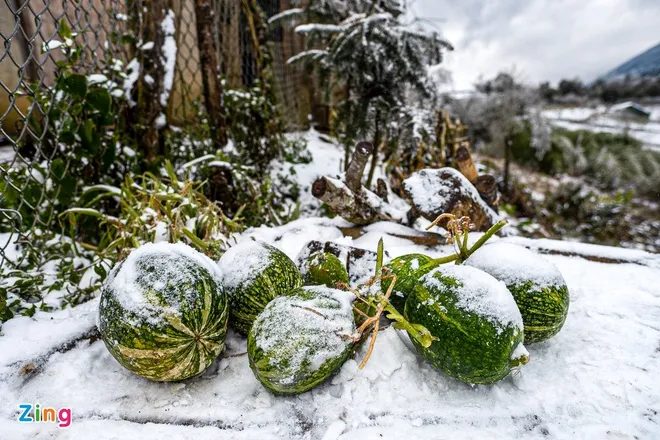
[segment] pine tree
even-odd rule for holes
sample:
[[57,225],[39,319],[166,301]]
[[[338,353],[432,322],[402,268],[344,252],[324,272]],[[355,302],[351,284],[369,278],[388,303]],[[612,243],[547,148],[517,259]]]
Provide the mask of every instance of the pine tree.
[[306,50],[291,58],[288,62],[307,62],[314,67],[325,87],[326,100],[339,96],[332,104],[336,113],[333,126],[347,150],[358,140],[370,139],[374,143],[374,154],[366,186],[371,184],[381,145],[385,143],[392,124],[397,125],[401,116],[409,119],[410,113],[407,108],[413,100],[433,100],[436,96],[436,86],[428,72],[429,66],[441,63],[444,50],[451,50],[451,46],[436,33],[414,28],[404,23],[405,7],[397,0],[312,0],[308,7],[281,13],[275,20],[289,18],[300,24],[295,28],[296,32],[305,36]]

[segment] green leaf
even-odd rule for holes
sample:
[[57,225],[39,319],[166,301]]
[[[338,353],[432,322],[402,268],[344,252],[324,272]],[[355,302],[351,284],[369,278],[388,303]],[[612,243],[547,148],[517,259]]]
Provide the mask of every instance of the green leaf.
[[104,88],[98,87],[90,90],[86,97],[88,103],[96,110],[105,116],[109,114],[111,110],[112,102],[112,98],[108,90]]
[[59,138],[60,141],[65,144],[70,146],[74,144],[75,142],[75,135],[72,131],[68,130],[61,132]]
[[80,128],[78,132],[79,135],[83,144],[87,148],[91,148],[93,141],[94,128],[94,124],[92,120],[88,119]]
[[51,164],[51,171],[52,175],[55,179],[59,181],[60,179],[64,177],[66,166],[63,159],[61,158],[56,158]]
[[63,39],[67,39],[72,37],[72,31],[65,19],[61,18],[58,24],[58,35]]
[[110,142],[102,157],[102,163],[101,168],[103,172],[107,172],[107,171],[115,160],[116,156],[116,143]]
[[65,81],[65,90],[75,98],[82,99],[86,97],[87,91],[87,81],[86,77],[80,74],[70,74]]
[[101,145],[102,142],[100,133],[99,133],[98,129],[94,129],[94,124],[92,123],[93,130],[92,133],[92,140],[90,146],[90,152],[94,154],[96,154],[99,152]]
[[121,36],[121,43],[124,44],[134,44],[135,40],[135,37],[131,35],[127,34]]
[[72,215],[70,214],[74,214],[85,215],[105,219],[106,217],[105,215],[96,209],[74,207],[76,208],[70,208],[64,211],[62,215],[67,214]]
[[378,243],[377,252],[376,271],[375,275],[378,276],[383,265],[384,247],[383,243],[383,239],[381,238]]
[[62,179],[61,184],[60,191],[58,195],[58,200],[62,206],[68,206],[73,199],[75,195],[76,185],[76,178],[70,175],[67,175]]

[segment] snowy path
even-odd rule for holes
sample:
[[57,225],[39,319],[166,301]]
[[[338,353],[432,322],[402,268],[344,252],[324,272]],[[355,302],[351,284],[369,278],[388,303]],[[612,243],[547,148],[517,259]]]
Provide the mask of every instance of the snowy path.
[[[563,439],[660,439],[660,259],[647,253],[643,264],[607,264],[574,257],[546,255],[561,271],[569,285],[572,300],[567,323],[558,336],[544,343],[528,347],[533,360],[515,377],[510,377],[494,386],[467,386],[434,370],[410,352],[392,328],[380,333],[372,358],[362,372],[356,369],[363,353],[359,352],[330,382],[298,397],[277,397],[270,394],[257,382],[248,366],[244,340],[231,334],[226,352],[238,356],[222,358],[200,377],[173,384],[149,382],[127,372],[110,356],[103,343],[93,337],[95,302],[53,314],[38,314],[36,319],[20,318],[7,322],[0,338],[0,438],[119,439],[268,439],[275,438],[346,439],[416,438],[481,439],[526,438]],[[344,238],[330,220],[307,219],[279,228],[258,228],[245,234],[269,241],[293,257],[309,238],[328,239],[374,249],[379,236],[385,235],[385,245],[392,257],[417,250],[436,255],[449,252],[446,247],[426,249],[375,230],[355,240]],[[57,408],[72,407],[73,421],[69,428],[57,428],[53,423],[17,423],[18,404],[26,402]],[[619,260],[639,261],[640,252],[601,247]],[[552,242],[557,251],[580,252],[580,244]],[[52,352],[55,346],[69,351]]]

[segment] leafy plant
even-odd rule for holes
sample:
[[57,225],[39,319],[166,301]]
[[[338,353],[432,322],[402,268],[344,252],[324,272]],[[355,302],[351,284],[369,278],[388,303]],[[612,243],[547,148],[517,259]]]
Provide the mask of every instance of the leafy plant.
[[437,33],[414,29],[403,22],[404,8],[400,2],[394,1],[375,2],[358,0],[347,2],[312,2],[295,14],[280,14],[281,18],[306,23],[296,27],[296,32],[304,35],[307,50],[289,59],[289,62],[305,61],[316,70],[322,84],[327,84],[325,95],[332,108],[332,126],[346,148],[345,164],[349,162],[349,151],[358,139],[373,139],[374,150],[372,163],[367,180],[368,187],[373,177],[381,143],[385,141],[389,125],[397,124],[412,95],[419,101],[435,98],[435,85],[428,73],[429,65],[441,63],[443,51],[452,49]]

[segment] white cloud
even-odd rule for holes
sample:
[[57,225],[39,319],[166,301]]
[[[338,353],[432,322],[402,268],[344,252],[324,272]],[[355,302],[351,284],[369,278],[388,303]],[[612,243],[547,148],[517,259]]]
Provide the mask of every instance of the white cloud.
[[587,82],[657,43],[660,39],[660,1],[642,0],[445,0],[414,0],[411,6],[418,17],[433,20],[442,33],[455,47],[455,51],[447,55],[445,67],[452,71],[455,89],[469,88],[480,76],[489,77],[500,71],[514,68],[523,80],[532,83],[548,80],[554,82],[562,78],[579,77]]

